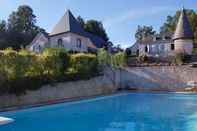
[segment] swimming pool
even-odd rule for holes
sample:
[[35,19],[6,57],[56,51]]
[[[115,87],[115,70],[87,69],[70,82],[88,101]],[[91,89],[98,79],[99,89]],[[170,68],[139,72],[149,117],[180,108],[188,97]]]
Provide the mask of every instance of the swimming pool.
[[0,113],[0,115],[5,117],[14,118],[15,122],[4,126],[0,126],[0,131],[197,131],[197,95],[171,94],[162,94],[140,93],[126,93],[122,94],[98,98],[76,102],[65,103],[42,107],[34,108],[11,112]]

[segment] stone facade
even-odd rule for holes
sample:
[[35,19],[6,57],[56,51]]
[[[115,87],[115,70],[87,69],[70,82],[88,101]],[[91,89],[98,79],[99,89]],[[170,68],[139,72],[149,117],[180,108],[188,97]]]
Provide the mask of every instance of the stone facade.
[[183,39],[185,40],[180,39],[175,41],[174,40],[175,50],[175,51],[179,53],[183,52],[188,54],[191,55],[193,51],[193,40],[189,39],[187,40]]
[[[64,33],[66,34],[62,34],[55,36],[50,37],[50,47],[59,47],[58,44],[58,40],[61,39],[62,41],[62,45],[65,49],[70,50],[81,52],[88,52],[88,47],[94,44],[89,40],[91,39],[84,37],[77,34],[71,33]],[[77,45],[79,44],[81,43],[81,45]],[[77,42],[81,41],[80,42],[80,43]]]
[[[138,41],[131,47],[131,51],[136,52],[138,51],[132,51],[135,50],[133,49],[138,50],[140,56],[145,55],[155,57],[164,57],[173,56],[177,54],[178,53],[183,53],[191,55],[193,51],[193,35],[188,18],[187,19],[187,14],[185,9],[184,8],[181,12],[180,18],[179,18],[176,29],[174,33],[160,34],[147,37],[142,39],[143,40]],[[138,49],[134,48],[137,46],[135,45],[138,45]]]
[[162,39],[164,40],[153,40],[149,42],[145,43],[138,43],[139,53],[140,56],[143,55],[151,56],[156,57],[166,57],[173,53],[174,51],[175,50],[171,48],[171,45],[174,43],[170,40]]

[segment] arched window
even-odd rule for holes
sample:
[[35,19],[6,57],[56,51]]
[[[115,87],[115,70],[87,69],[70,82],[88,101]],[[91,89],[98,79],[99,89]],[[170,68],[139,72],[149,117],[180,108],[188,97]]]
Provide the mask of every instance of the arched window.
[[64,47],[63,42],[63,40],[62,39],[58,39],[58,43],[57,41],[58,45],[58,47]]
[[81,48],[82,44],[81,39],[77,39],[77,47],[80,48]]
[[40,53],[41,49],[41,46],[39,44],[38,46],[38,50]]
[[171,44],[171,50],[175,50],[175,45],[173,44]]
[[148,50],[148,46],[145,46],[145,51],[147,54]]

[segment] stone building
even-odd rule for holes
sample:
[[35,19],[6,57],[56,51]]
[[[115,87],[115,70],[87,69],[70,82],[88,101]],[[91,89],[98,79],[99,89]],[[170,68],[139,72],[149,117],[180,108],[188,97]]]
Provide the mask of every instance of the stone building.
[[96,48],[102,48],[105,43],[105,41],[101,38],[97,36],[87,32],[83,29],[79,23],[73,15],[70,10],[68,10],[53,29],[51,33],[47,34],[48,33],[39,33],[34,39],[28,47],[29,50],[35,52],[39,53],[43,51],[46,48],[64,48],[69,51],[81,52],[85,52],[94,51],[98,49]]
[[192,54],[193,48],[193,35],[185,9],[182,9],[180,17],[177,24],[176,31],[173,33],[159,34],[152,36],[147,37],[140,41],[138,41],[130,48],[133,55],[144,55],[156,57],[163,57],[172,56],[178,53],[181,53]]

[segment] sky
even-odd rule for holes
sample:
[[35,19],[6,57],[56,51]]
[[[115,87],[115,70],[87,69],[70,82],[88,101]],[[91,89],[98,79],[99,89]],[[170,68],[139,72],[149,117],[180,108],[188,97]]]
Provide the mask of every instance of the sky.
[[123,48],[128,47],[133,45],[135,41],[135,33],[138,25],[146,25],[153,26],[156,31],[159,31],[159,29],[166,19],[167,15],[174,15],[176,11],[180,9],[184,6],[185,8],[197,10],[197,0],[0,0],[0,20],[6,20],[11,12],[16,10],[19,5],[28,5],[32,7],[34,11],[34,13],[37,17],[37,25],[43,28],[48,32],[51,32],[52,28],[56,25],[59,20],[64,14],[67,9],[71,10],[75,17],[80,16],[86,20],[92,19],[101,20],[103,24],[110,39],[115,45],[120,44]]

